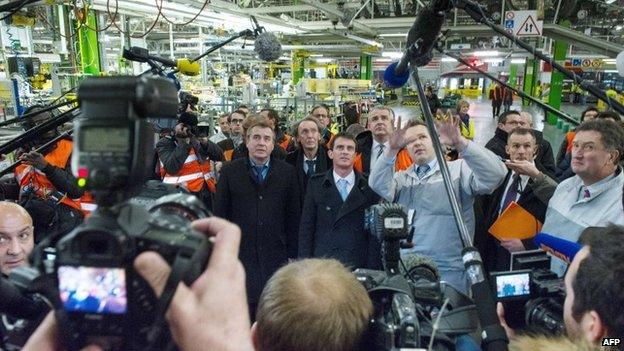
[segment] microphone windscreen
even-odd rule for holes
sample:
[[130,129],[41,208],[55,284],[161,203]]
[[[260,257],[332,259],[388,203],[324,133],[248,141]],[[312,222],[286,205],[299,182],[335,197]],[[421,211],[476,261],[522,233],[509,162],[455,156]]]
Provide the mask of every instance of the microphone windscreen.
[[[402,257],[406,272],[401,273],[407,274],[413,281],[417,281],[421,279],[424,279],[430,282],[437,282],[440,280],[440,276],[437,265],[430,257],[417,253],[410,253]],[[404,270],[401,265],[401,270]]]
[[556,237],[548,234],[542,233],[538,233],[534,238],[533,242],[543,250],[548,252],[566,262],[569,263],[573,260],[575,256],[582,247],[582,245],[578,243]]
[[409,78],[409,69],[401,76],[397,76],[395,70],[399,62],[394,62],[385,69],[384,74],[384,81],[386,85],[390,88],[397,88],[401,87],[406,84]]
[[617,55],[616,62],[616,66],[618,73],[621,77],[624,77],[624,50]]
[[181,58],[183,59],[178,59],[176,62],[176,68],[183,74],[189,76],[195,76],[199,75],[200,71],[200,65],[198,61],[193,61],[192,63],[189,59],[185,58]]
[[268,62],[277,60],[281,56],[282,52],[282,48],[280,42],[274,34],[266,32],[262,32],[256,37],[254,45],[254,50],[258,55],[261,60]]

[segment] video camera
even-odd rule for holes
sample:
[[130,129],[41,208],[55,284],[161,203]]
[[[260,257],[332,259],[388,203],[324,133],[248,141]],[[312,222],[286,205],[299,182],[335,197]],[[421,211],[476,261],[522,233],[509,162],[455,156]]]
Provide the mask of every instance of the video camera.
[[[370,207],[365,214],[365,227],[373,237],[381,241],[384,271],[358,269],[353,272],[367,290],[374,306],[374,315],[370,323],[368,332],[363,341],[363,350],[396,350],[404,348],[428,348],[431,343],[433,350],[455,350],[455,336],[474,332],[478,324],[476,309],[471,300],[439,280],[437,269],[431,259],[418,255],[412,256],[409,260],[409,267],[405,267],[400,256],[400,241],[409,238],[409,222],[403,206],[396,204],[378,204]],[[439,328],[434,331],[434,318]]]
[[[210,215],[199,199],[189,194],[177,193],[160,197],[146,207],[144,198],[133,202],[134,196],[149,193],[142,191],[152,165],[154,130],[147,117],[175,118],[178,101],[174,84],[163,78],[144,78],[123,77],[89,78],[82,83],[78,92],[82,115],[74,124],[74,148],[72,156],[72,168],[80,186],[91,192],[99,206],[85,222],[56,242],[48,240],[38,250],[35,265],[49,280],[52,291],[43,292],[54,307],[63,341],[69,350],[77,350],[94,341],[110,350],[143,350],[164,349],[171,341],[164,315],[180,280],[190,285],[204,270],[210,254],[210,241],[190,227],[190,222]],[[143,251],[157,251],[173,268],[160,299],[156,297],[151,288],[133,268],[134,259]]]
[[533,250],[513,254],[511,261],[511,271],[505,272],[491,272],[491,281],[497,300],[505,304],[506,318],[509,325],[513,328],[524,328],[531,332],[543,334],[565,334],[565,325],[563,319],[563,306],[565,298],[565,290],[563,278],[559,278],[556,273],[550,271],[550,257],[543,250]]

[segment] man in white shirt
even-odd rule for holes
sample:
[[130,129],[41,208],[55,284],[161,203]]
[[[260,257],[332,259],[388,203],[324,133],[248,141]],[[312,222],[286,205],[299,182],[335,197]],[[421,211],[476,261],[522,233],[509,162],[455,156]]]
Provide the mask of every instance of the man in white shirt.
[[[592,226],[603,227],[611,223],[624,226],[624,210],[622,193],[624,184],[624,174],[620,165],[624,152],[624,130],[619,123],[602,119],[596,119],[584,123],[577,127],[572,149],[571,168],[576,175],[560,183],[549,203],[542,232],[550,234],[571,241],[577,241],[583,229]],[[551,268],[562,277],[566,267],[566,263],[554,257]]]
[[499,241],[488,233],[488,229],[513,202],[529,212],[535,219],[535,230],[538,230],[538,222],[543,223],[548,202],[557,185],[555,181],[540,171],[536,164],[535,158],[538,151],[537,139],[533,130],[526,128],[519,128],[511,131],[507,140],[506,151],[510,158],[505,163],[509,171],[503,183],[490,195],[481,196],[482,207],[485,213],[483,222],[484,226],[478,228],[475,235],[475,243],[480,250],[487,271],[504,271],[509,269],[510,253],[535,248],[531,239],[523,240],[510,238],[505,240]]

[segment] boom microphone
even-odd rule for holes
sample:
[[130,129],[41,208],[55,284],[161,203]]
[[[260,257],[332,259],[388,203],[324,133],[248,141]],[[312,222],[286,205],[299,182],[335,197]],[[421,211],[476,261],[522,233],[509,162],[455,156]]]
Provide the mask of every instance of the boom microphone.
[[282,48],[280,42],[274,34],[267,32],[262,32],[257,35],[254,44],[254,50],[258,55],[260,59],[264,61],[269,62],[277,60],[281,56],[282,52]]
[[175,61],[157,56],[151,55],[147,49],[139,47],[132,47],[129,49],[124,49],[123,52],[122,57],[131,61],[142,62],[155,61],[161,63],[163,66],[176,69],[183,74],[189,76],[199,76],[200,66],[198,61],[192,61],[186,58],[178,59]]
[[398,63],[394,63],[387,67],[384,73],[384,80],[387,86],[394,88],[402,87],[407,81],[409,77],[409,63],[418,66],[416,67],[427,65],[432,59],[432,50],[441,31],[442,26],[444,22],[446,12],[453,7],[453,2],[449,0],[433,0],[429,5],[423,8],[420,12],[408,33],[406,43],[407,51]]
[[575,256],[582,247],[582,245],[578,243],[556,237],[548,234],[542,233],[538,233],[534,238],[533,242],[543,250],[547,252],[569,264],[573,260]]

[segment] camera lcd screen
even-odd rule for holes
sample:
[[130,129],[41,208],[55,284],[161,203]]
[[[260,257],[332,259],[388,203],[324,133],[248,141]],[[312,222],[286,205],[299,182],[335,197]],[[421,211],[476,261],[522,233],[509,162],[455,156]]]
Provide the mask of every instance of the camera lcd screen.
[[59,266],[58,271],[59,289],[61,300],[66,311],[105,314],[122,314],[126,312],[127,308],[127,298],[125,270],[121,268],[91,267],[77,266]]
[[81,129],[80,135],[81,145],[80,144],[81,150],[88,152],[128,152],[130,143],[129,136],[130,132],[128,128],[113,128],[91,127]]
[[522,297],[526,297],[530,295],[530,272],[510,272],[506,274],[500,274],[494,275],[496,290],[497,299],[504,299]]

